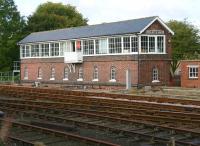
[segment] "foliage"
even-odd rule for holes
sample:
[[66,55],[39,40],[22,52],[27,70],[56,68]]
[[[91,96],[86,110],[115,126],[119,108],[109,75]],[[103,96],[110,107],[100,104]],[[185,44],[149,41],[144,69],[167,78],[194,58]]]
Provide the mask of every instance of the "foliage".
[[200,40],[199,31],[194,25],[190,24],[187,20],[181,21],[172,20],[168,22],[169,27],[176,33],[174,34],[176,35],[172,36],[172,46],[173,50],[172,55],[174,60],[187,59],[187,56],[190,56],[194,54],[194,52],[200,53]]
[[25,23],[24,19],[20,16],[20,14],[17,10],[17,8],[13,0],[0,0],[0,70],[10,70],[12,66],[13,61],[19,59],[19,47],[17,46],[17,42],[24,36],[24,32],[23,31],[25,27]]
[[[172,58],[173,60],[171,66],[172,67],[171,69],[173,73],[177,70],[176,69],[179,65],[178,61],[185,59],[198,59],[200,52],[200,41],[199,30],[195,26],[191,24],[186,20],[182,21],[172,20],[167,23],[170,28],[176,33],[174,34],[176,35],[172,36]],[[196,54],[198,55],[193,55]]]
[[27,26],[28,31],[33,32],[41,31],[52,30],[60,28],[64,28],[71,27],[87,25],[87,19],[83,18],[82,14],[77,11],[75,7],[68,4],[69,5],[64,5],[61,3],[56,3],[49,2],[42,4],[38,7],[36,11],[33,15],[28,17],[28,28]]

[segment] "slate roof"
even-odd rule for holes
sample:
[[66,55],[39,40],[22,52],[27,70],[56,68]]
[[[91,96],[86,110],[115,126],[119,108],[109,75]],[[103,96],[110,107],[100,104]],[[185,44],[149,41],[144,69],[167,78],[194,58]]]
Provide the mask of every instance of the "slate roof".
[[70,28],[60,29],[49,31],[38,32],[32,33],[26,37],[22,40],[17,43],[19,44],[23,44],[27,43],[40,42],[50,41],[63,40],[76,39],[81,38],[96,37],[101,36],[116,35],[123,34],[138,33],[143,30],[146,26],[154,20],[157,16],[152,16],[154,17],[149,17],[137,19],[135,19],[123,21],[108,23],[96,24],[98,25],[92,25],[77,27]]

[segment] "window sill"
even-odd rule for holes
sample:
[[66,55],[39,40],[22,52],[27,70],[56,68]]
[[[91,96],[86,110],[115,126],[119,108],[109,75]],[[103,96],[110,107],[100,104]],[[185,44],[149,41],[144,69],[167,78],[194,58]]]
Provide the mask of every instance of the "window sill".
[[55,80],[55,78],[50,78],[50,80]]
[[111,79],[111,80],[108,81],[110,82],[116,82],[116,80],[115,79]]
[[95,82],[100,81],[98,79],[94,79],[91,81]]
[[64,78],[63,81],[68,81],[68,78]]
[[28,80],[28,77],[24,77],[24,80]]
[[38,78],[36,79],[41,80],[43,78]]
[[152,83],[159,83],[161,81],[157,80],[153,80]]
[[189,80],[198,80],[198,77],[189,77]]
[[77,81],[84,81],[82,80],[84,79],[81,78],[77,79]]

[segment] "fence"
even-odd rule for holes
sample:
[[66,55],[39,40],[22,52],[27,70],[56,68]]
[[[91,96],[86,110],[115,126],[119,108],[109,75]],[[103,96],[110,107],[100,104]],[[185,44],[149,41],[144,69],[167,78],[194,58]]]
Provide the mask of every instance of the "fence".
[[13,71],[1,72],[0,73],[0,83],[13,83],[20,80],[20,62],[18,61],[14,61],[13,66]]

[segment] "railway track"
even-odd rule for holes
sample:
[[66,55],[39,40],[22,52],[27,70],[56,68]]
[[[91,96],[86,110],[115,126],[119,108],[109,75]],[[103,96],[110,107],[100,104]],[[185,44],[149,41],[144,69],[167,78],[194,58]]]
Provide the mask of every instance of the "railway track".
[[8,106],[12,106],[26,107],[29,105],[35,106],[35,108],[40,108],[40,107],[52,109],[52,108],[57,109],[65,110],[69,110],[69,109],[82,112],[91,113],[102,115],[108,115],[118,117],[122,117],[128,119],[134,119],[158,122],[166,122],[177,123],[180,125],[182,122],[182,125],[191,124],[193,125],[193,128],[196,124],[196,127],[200,127],[200,114],[187,112],[180,112],[174,111],[176,112],[170,111],[163,111],[159,109],[153,109],[151,110],[147,109],[135,108],[117,107],[108,106],[102,105],[101,107],[98,103],[96,106],[94,102],[93,105],[89,104],[77,104],[77,102],[73,103],[50,102],[42,101],[19,100],[11,99],[0,99],[1,103],[0,104],[3,106],[7,105]]
[[157,97],[143,96],[129,95],[117,94],[99,93],[90,92],[76,91],[68,91],[60,89],[52,89],[54,90],[47,88],[36,88],[19,86],[5,85],[1,85],[0,88],[0,93],[5,95],[16,96],[21,95],[19,96],[28,95],[23,91],[27,91],[27,92],[30,97],[34,97],[35,95],[36,94],[41,93],[41,95],[44,94],[44,96],[48,94],[55,97],[64,97],[69,95],[84,96],[84,97],[86,96],[103,97],[115,99],[122,99],[133,100],[144,101],[160,103],[167,103],[174,104],[189,105],[200,106],[200,101],[198,100],[183,99],[177,98],[169,98]]
[[[9,120],[8,122],[11,122],[12,125],[12,127],[9,133],[10,133],[9,138],[8,136],[9,142],[11,142],[16,146],[22,146],[22,144],[28,146],[33,146],[35,142],[39,142],[38,141],[42,142],[47,146],[119,146],[119,145],[107,142],[94,139],[77,135],[69,133],[53,130],[48,128],[44,128],[39,126],[31,125],[26,123],[18,122],[12,120],[12,121]],[[4,119],[0,119],[0,124],[2,124],[2,122],[6,122]]]
[[[76,125],[80,125],[90,127],[95,127],[95,130],[101,130],[105,131],[109,129],[109,131],[115,132],[122,133],[127,137],[127,135],[129,136],[127,139],[132,139],[134,138],[130,136],[140,135],[140,137],[144,137],[149,140],[153,139],[157,142],[163,142],[167,143],[169,142],[171,137],[175,136],[177,140],[176,139],[176,144],[183,145],[199,145],[198,141],[197,141],[200,135],[200,133],[191,131],[178,129],[174,128],[170,128],[149,124],[141,124],[141,122],[136,122],[125,120],[103,116],[99,116],[94,114],[79,113],[72,111],[68,111],[59,113],[59,111],[55,111],[54,110],[55,114],[52,114],[53,109],[47,108],[44,112],[44,108],[40,107],[39,109],[39,106],[34,109],[29,107],[33,107],[35,106],[30,106],[29,105],[27,109],[27,105],[22,105],[17,108],[23,107],[24,110],[16,110],[16,105],[14,109],[9,109],[8,110],[8,105],[5,105],[6,109],[1,107],[3,110],[12,112],[23,113],[23,117],[24,115],[28,116],[33,115],[30,117],[36,117],[40,119],[56,121],[56,122],[69,123],[76,123]],[[37,109],[39,113],[43,110],[44,114],[32,113],[30,112],[24,112],[28,110],[32,111]],[[117,126],[117,128],[113,128],[114,123]],[[83,121],[90,121],[89,123],[85,122]],[[181,139],[186,139],[182,142]],[[187,139],[190,139],[190,142],[187,141]],[[120,129],[118,127],[124,127]],[[93,124],[95,123],[100,123],[98,124]],[[116,123],[121,123],[117,125]],[[158,136],[158,135],[162,135],[163,136]],[[50,111],[50,114],[46,114],[49,113]],[[130,142],[133,143],[133,141]],[[64,117],[66,118],[61,118]],[[187,134],[190,133],[189,135]]]
[[[25,88],[18,87],[14,88],[7,86],[8,88],[0,86],[0,95],[9,96],[6,98],[0,98],[0,109],[8,112],[9,113],[15,113],[20,117],[29,121],[41,120],[41,122],[34,122],[40,125],[45,122],[47,126],[49,121],[53,123],[60,123],[72,125],[81,129],[87,127],[91,133],[98,131],[96,137],[92,137],[90,138],[102,139],[102,141],[107,141],[122,145],[132,146],[133,143],[139,146],[148,145],[164,146],[168,144],[171,138],[175,138],[176,145],[187,146],[200,145],[200,106],[199,102],[187,100],[168,99],[164,99],[149,97],[127,96],[123,97],[121,95],[100,94],[104,97],[100,97],[99,93],[86,93],[56,90]],[[103,138],[105,134],[110,132],[113,134],[107,139]],[[122,140],[116,142],[116,137]],[[129,141],[128,144],[124,142]],[[27,89],[25,93],[24,89]],[[66,95],[67,92],[70,95]],[[102,136],[100,138],[98,134]],[[140,122],[145,121],[147,122]]]

